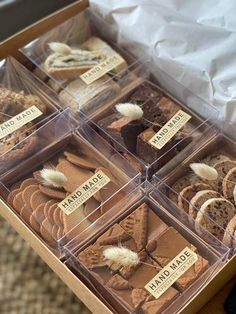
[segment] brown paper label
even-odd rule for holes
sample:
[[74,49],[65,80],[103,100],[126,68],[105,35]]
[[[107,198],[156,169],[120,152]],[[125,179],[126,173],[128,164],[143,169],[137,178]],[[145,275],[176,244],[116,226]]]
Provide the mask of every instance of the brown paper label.
[[0,125],[0,139],[1,139],[12,133],[21,127],[37,118],[38,117],[43,114],[35,105],[34,105],[29,108],[23,111],[17,115],[5,122],[1,124]]
[[94,174],[91,178],[86,181],[81,185],[72,193],[62,201],[58,204],[58,205],[63,212],[67,215],[71,214],[73,212],[77,209],[103,187],[111,181],[109,177],[103,172],[100,170]]
[[92,83],[110,71],[124,62],[124,60],[120,55],[116,54],[110,56],[100,63],[81,75],[80,78],[88,85]]
[[191,118],[191,116],[185,112],[181,110],[180,110],[159,130],[149,141],[149,143],[156,148],[159,149],[163,148],[164,145],[185,125]]
[[185,273],[191,266],[195,264],[198,259],[198,258],[197,254],[187,247],[184,249],[169,263],[151,280],[145,285],[145,289],[157,299],[169,288],[173,285],[173,283]]

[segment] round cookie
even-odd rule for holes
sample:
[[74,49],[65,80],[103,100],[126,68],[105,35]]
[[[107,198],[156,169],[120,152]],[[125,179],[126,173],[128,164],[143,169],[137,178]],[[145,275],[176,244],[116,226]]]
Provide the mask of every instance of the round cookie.
[[236,225],[236,214],[230,221],[227,226],[223,237],[223,241],[222,241],[226,246],[231,247],[233,244],[233,239],[231,238],[235,237]]
[[224,177],[222,185],[223,193],[224,197],[226,198],[234,204],[235,204],[234,198],[233,194],[236,183],[236,167],[235,167],[230,170],[229,171],[225,177]]
[[199,178],[193,174],[191,173],[192,174],[188,174],[178,179],[171,187],[172,188],[168,190],[168,197],[176,204],[178,204],[178,193],[186,187],[193,184],[201,182]]
[[94,175],[92,171],[86,169],[80,168],[77,166],[68,161],[63,161],[58,164],[56,168],[57,170],[62,172],[67,178],[67,180],[65,184],[64,183],[64,188],[67,192],[71,193],[74,191],[82,184]]
[[210,188],[210,186],[206,184],[202,183],[196,183],[186,187],[179,193],[178,198],[178,206],[186,212],[188,213],[189,209],[189,203],[195,194],[200,191],[205,190],[209,190]]
[[32,210],[36,209],[40,204],[45,203],[50,200],[50,198],[44,194],[39,190],[35,191],[34,191],[30,199],[30,203]]
[[229,201],[225,199],[221,198],[212,198],[208,200],[201,206],[201,207],[199,212],[198,213],[196,218],[196,222],[205,227],[208,231],[221,240],[222,240],[224,234],[224,230],[227,226],[229,222],[234,216],[236,212],[234,205]]
[[222,183],[224,178],[227,174],[232,168],[236,167],[236,161],[230,160],[224,160],[226,161],[222,161],[215,164],[214,167],[217,170],[218,174],[218,179],[210,184],[215,188],[215,190],[222,194],[223,194],[222,187]]
[[212,154],[210,155],[205,158],[204,158],[202,162],[203,162],[210,166],[214,166],[216,163],[224,161],[229,160],[229,157],[226,156],[221,154]]
[[32,195],[35,191],[39,191],[38,185],[29,185],[31,186],[27,186],[24,190],[22,194],[22,197],[24,202],[27,206],[27,207],[31,208],[30,200]]
[[20,186],[21,189],[25,189],[27,187],[31,185],[37,185],[38,183],[36,179],[32,178],[27,178],[29,179],[25,179],[24,182],[23,180]]
[[39,190],[44,194],[49,197],[54,199],[63,200],[65,197],[66,199],[66,194],[63,190],[59,189],[53,188],[39,184]]
[[204,190],[197,192],[190,201],[189,208],[189,214],[195,219],[197,215],[198,211],[205,202],[206,201],[211,198],[219,198],[221,197],[220,193],[217,192],[213,190]]
[[45,204],[41,204],[36,208],[37,209],[33,211],[32,215],[38,223],[40,226],[41,224],[44,220],[46,218],[44,214],[44,208]]
[[75,165],[80,166],[78,167],[84,168],[90,170],[94,170],[100,166],[97,161],[93,159],[88,156],[81,157],[69,152],[64,152],[64,154],[68,160],[69,161]]

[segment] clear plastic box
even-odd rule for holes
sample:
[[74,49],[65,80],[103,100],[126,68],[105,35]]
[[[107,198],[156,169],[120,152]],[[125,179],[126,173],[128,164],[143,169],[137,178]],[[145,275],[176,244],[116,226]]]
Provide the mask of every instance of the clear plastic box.
[[[130,168],[125,159],[121,157],[112,162],[109,158],[116,152],[105,141],[88,126],[81,123],[80,127],[74,131],[65,132],[66,128],[60,116],[56,124],[51,120],[47,129],[44,128],[38,136],[41,144],[38,148],[38,152],[1,177],[2,189],[2,196],[7,203],[28,225],[58,256],[62,257],[62,246],[76,236],[110,209],[121,199],[131,192],[140,182],[140,174]],[[61,130],[63,130],[63,136],[59,136]]]
[[[72,110],[75,114],[79,109],[88,115],[93,113],[99,106],[103,104],[108,96],[118,94],[129,84],[136,80],[139,75],[145,76],[145,70],[142,64],[141,60],[136,60],[133,55],[118,44],[118,38],[114,38],[114,34],[111,25],[103,20],[88,9],[83,12],[68,20],[21,48],[21,52],[36,66],[34,73],[38,76],[59,93],[61,98]],[[64,70],[58,70],[58,64],[52,69],[53,62],[48,58],[52,53],[48,44],[52,42],[59,42],[68,45],[74,49],[82,49],[88,51],[91,55],[91,51],[98,53],[102,52],[102,56],[97,57],[93,56],[93,63],[84,67],[80,67],[80,70],[64,72],[69,68],[64,65]],[[80,75],[96,65],[106,58],[119,54],[125,61],[97,80],[88,85],[80,79]],[[72,64],[68,63],[72,70]],[[67,62],[72,62],[71,59]]]
[[[91,290],[103,302],[114,312],[121,313],[149,313],[148,308],[155,308],[155,313],[178,313],[183,306],[201,289],[206,285],[215,272],[221,268],[227,258],[229,249],[205,230],[205,242],[192,232],[188,222],[183,225],[165,209],[159,206],[155,201],[148,197],[146,188],[138,187],[133,193],[133,202],[131,195],[126,198],[128,207],[116,219],[110,219],[120,212],[119,205],[97,221],[80,235],[65,246],[66,264]],[[201,266],[194,275],[184,274],[172,286],[156,299],[147,292],[144,287],[171,260],[176,256],[176,252],[186,246],[193,248],[198,255],[198,262]],[[103,251],[112,246],[129,249],[137,253],[141,262],[135,267],[121,266],[104,258]],[[144,215],[143,203],[148,205],[148,217]],[[92,231],[97,223],[101,230],[96,234]],[[145,238],[142,236],[146,225],[147,231]],[[154,250],[153,243],[157,243],[158,250]],[[139,208],[139,219],[137,215],[136,208]],[[162,251],[164,247],[165,252],[162,259]],[[120,206],[123,208],[124,199]],[[165,249],[171,247],[170,251]],[[165,241],[165,246],[161,244]],[[181,240],[184,244],[180,245]]]
[[[196,104],[200,101],[196,95],[192,95],[191,106],[183,104],[157,85],[146,79],[141,82],[137,82],[127,91],[114,98],[110,98],[109,102],[98,110],[88,121],[93,122],[93,127],[118,151],[123,154],[134,168],[142,172],[144,179],[149,177],[172,159],[172,164],[177,164],[185,157],[184,152],[190,148],[194,149],[198,145],[203,145],[204,141],[215,131],[212,125],[213,121],[218,117],[218,111],[210,105],[202,102],[202,115],[198,115],[193,111],[194,105],[194,99]],[[166,126],[171,119],[178,114],[181,110],[191,116],[190,120],[165,144],[160,149],[155,147],[149,143],[150,139],[161,130],[166,130]],[[115,106],[121,103],[126,103],[137,104],[143,109],[143,115],[140,119],[132,120],[121,115],[117,110]],[[179,88],[184,88],[180,85]]]
[[19,63],[14,58],[10,57],[0,62],[0,100],[1,104],[0,113],[0,174],[6,171],[15,164],[26,158],[38,150],[38,142],[35,137],[30,135],[36,133],[38,129],[47,124],[49,120],[54,118],[62,111],[58,97],[55,93]]
[[[191,221],[195,224],[196,231],[200,224],[214,234],[218,239],[231,248],[233,254],[236,248],[235,244],[236,236],[234,232],[236,227],[234,222],[236,215],[234,196],[233,192],[236,181],[233,177],[236,170],[236,142],[232,137],[235,137],[232,125],[227,125],[225,131],[230,130],[231,132],[231,138],[219,131],[213,137],[209,138],[205,145],[196,149],[188,150],[185,161],[178,167],[171,171],[169,166],[164,167],[153,176],[153,184],[156,185],[156,190],[158,202],[168,207],[172,214],[178,212]],[[193,162],[207,165],[216,169],[218,175],[217,179],[210,181],[202,178],[194,173],[190,166]],[[214,210],[220,198],[220,206],[213,216]]]

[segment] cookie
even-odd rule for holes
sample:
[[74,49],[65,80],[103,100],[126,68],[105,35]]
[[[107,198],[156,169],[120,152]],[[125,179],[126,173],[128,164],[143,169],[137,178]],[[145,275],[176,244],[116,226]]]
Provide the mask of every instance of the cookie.
[[215,164],[214,167],[217,170],[218,174],[218,178],[215,182],[214,180],[214,189],[220,193],[223,194],[222,187],[222,183],[224,179],[227,174],[232,168],[236,167],[236,161],[230,160],[224,160],[226,161],[222,161]]
[[39,191],[38,185],[29,185],[31,186],[27,186],[24,190],[22,194],[22,196],[23,200],[27,207],[31,208],[30,199],[32,195],[35,191]]
[[64,152],[64,154],[68,160],[69,161],[73,164],[82,168],[83,168],[94,171],[92,170],[94,170],[100,166],[97,161],[88,156],[81,157],[76,155],[69,152]]
[[29,223],[35,232],[39,233],[40,235],[40,226],[39,222],[38,222],[33,214],[33,212],[30,216]]
[[42,237],[46,242],[47,243],[51,246],[55,246],[55,240],[52,236],[52,230],[53,226],[52,225],[46,217],[45,219],[40,226],[40,232]]
[[229,160],[229,157],[226,156],[221,154],[212,154],[208,156],[203,159],[202,162],[208,164],[210,166],[214,166],[216,163],[224,161]]
[[13,203],[12,203],[15,210],[16,210],[19,214],[24,206],[25,206],[23,200],[22,195],[22,191],[21,193],[19,188],[19,192],[15,195],[13,199]]
[[211,198],[219,198],[221,197],[220,193],[217,192],[213,190],[204,190],[197,192],[190,201],[189,208],[189,214],[195,219],[197,215],[198,211],[205,202],[206,201]]
[[40,204],[45,203],[50,200],[50,198],[44,194],[39,190],[35,191],[34,191],[30,199],[30,203],[31,207],[33,210],[37,208]]
[[63,190],[59,189],[53,188],[39,184],[39,190],[45,195],[51,198],[55,199],[62,200],[66,198],[66,194]]
[[226,246],[231,247],[233,246],[233,238],[235,238],[236,224],[236,214],[229,222],[227,226],[223,237],[223,241],[222,241]]
[[44,213],[44,208],[45,204],[40,204],[32,213],[32,215],[38,223],[39,225],[44,221],[46,217]]
[[205,227],[208,231],[221,240],[222,240],[224,234],[224,230],[227,226],[229,222],[234,216],[236,212],[234,205],[229,201],[225,199],[221,198],[212,198],[208,200],[201,206],[196,218],[196,222]]
[[86,219],[86,216],[84,212],[84,205],[81,205],[81,206],[68,215],[64,214],[63,213],[63,218],[64,232],[66,233],[72,230],[72,229],[83,221],[85,221],[87,226],[91,225],[88,219]]
[[100,202],[99,202],[93,197],[91,197],[86,203],[84,209],[84,213],[87,218],[88,219],[92,222],[96,221],[101,215],[101,210],[97,208],[100,206]]
[[82,184],[94,175],[93,174],[90,170],[79,168],[79,167],[72,164],[71,162],[67,161],[63,161],[58,164],[56,168],[57,170],[62,172],[67,178],[67,180],[65,184],[64,183],[64,188],[67,192],[71,193],[74,191]]
[[226,175],[223,180],[222,187],[224,197],[226,198],[234,204],[235,204],[234,196],[233,194],[236,183],[236,167],[235,167],[230,170],[229,171]]
[[27,178],[29,179],[26,179],[21,183],[20,188],[23,189],[24,189],[31,185],[37,185],[38,183],[36,179],[32,178]]
[[196,183],[186,187],[179,193],[178,198],[178,206],[182,209],[187,213],[188,213],[189,209],[189,203],[195,194],[200,191],[205,190],[209,190],[210,188],[210,186],[206,184],[202,183]]

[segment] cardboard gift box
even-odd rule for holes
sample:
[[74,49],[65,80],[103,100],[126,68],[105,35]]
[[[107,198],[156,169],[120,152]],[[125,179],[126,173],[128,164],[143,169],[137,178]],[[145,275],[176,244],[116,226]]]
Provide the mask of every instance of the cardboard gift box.
[[[106,301],[99,298],[93,288],[93,285],[84,282],[82,278],[73,273],[48,247],[11,209],[1,197],[0,204],[0,213],[14,228],[25,240],[29,242],[32,247],[37,253],[66,284],[91,311],[95,313],[113,313]],[[3,59],[10,55],[13,56],[24,65],[29,68],[32,67],[24,55],[20,53],[18,49],[24,46],[28,43],[64,21],[84,10],[88,7],[88,1],[81,0],[65,8],[54,13],[4,41],[0,43],[0,58]],[[200,288],[191,300],[189,300],[181,310],[180,313],[195,313],[232,278],[236,274],[235,269],[236,257],[232,258],[213,274],[208,282],[204,287]]]

